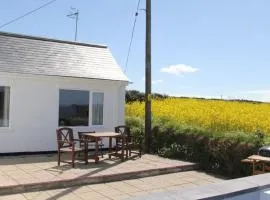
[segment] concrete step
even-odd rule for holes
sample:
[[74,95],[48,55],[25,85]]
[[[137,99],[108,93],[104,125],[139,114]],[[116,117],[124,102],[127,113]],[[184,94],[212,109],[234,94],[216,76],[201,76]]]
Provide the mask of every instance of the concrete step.
[[[65,165],[63,169],[61,168],[58,170],[63,172],[51,180],[41,179],[19,180],[6,184],[2,182],[0,177],[0,195],[27,192],[38,191],[52,189],[57,189],[90,184],[103,183],[114,181],[118,181],[152,176],[165,174],[198,169],[198,165],[194,163],[185,162],[181,161],[174,161],[150,155],[144,155],[143,157],[134,161],[117,162],[117,164],[113,163],[109,163],[113,166],[108,166],[104,163],[95,165],[94,163],[89,163],[89,169],[86,167],[80,169],[80,164],[77,169],[73,169]],[[55,169],[52,166],[49,170]],[[18,164],[18,169],[22,164]],[[48,171],[47,167],[44,171]],[[53,164],[48,161],[50,165]],[[0,173],[1,171],[1,165],[0,167]]]

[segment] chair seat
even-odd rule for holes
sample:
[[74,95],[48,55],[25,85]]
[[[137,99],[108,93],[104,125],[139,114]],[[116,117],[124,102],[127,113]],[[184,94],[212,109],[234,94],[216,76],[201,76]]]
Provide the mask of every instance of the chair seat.
[[[66,148],[61,148],[60,151],[63,152],[72,152],[72,147],[64,147]],[[82,148],[76,147],[75,146],[74,151],[79,152],[80,151],[84,151],[84,149]]]
[[[88,142],[88,145],[95,145],[97,143],[93,142]],[[99,146],[104,146],[104,144],[102,143],[98,143]]]
[[[88,143],[88,147],[95,147],[95,143]],[[105,145],[103,144],[98,144],[99,147],[103,147]],[[83,144],[82,143],[81,148],[84,148],[85,145]]]
[[[123,145],[125,146],[130,146],[135,144],[132,142],[128,142]],[[120,147],[122,146],[122,143],[118,143],[117,146]]]

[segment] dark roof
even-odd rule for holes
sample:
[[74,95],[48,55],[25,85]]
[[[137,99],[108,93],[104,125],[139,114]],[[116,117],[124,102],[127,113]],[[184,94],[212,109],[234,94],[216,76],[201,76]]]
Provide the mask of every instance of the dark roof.
[[128,81],[128,79],[124,74],[119,66],[116,62],[107,46],[99,45],[95,45],[83,43],[36,37],[10,33],[0,32],[0,72],[29,74],[55,76],[72,77],[113,80]]

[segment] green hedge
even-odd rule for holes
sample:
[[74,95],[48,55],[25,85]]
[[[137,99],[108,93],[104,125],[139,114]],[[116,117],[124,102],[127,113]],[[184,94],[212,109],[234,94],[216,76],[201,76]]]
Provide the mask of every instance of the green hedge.
[[[198,127],[190,127],[177,122],[171,121],[165,118],[160,119],[155,119],[152,124],[152,136],[153,134],[152,143],[153,143],[152,148],[153,153],[158,154],[165,157],[195,162],[199,163],[201,168],[203,170],[233,178],[249,175],[251,174],[251,168],[248,166],[241,163],[241,160],[257,152],[259,147],[263,145],[264,138],[262,134],[237,132],[223,133],[213,133]],[[131,132],[136,135],[144,135],[144,122],[141,118],[126,117],[126,124],[131,127]]]

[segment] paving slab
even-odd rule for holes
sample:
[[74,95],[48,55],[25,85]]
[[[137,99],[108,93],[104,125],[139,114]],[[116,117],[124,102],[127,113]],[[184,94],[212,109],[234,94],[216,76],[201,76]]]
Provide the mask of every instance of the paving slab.
[[[196,171],[192,173],[186,172],[171,173],[173,174],[158,175],[154,177],[139,178],[135,179],[111,182],[72,187],[61,189],[47,190],[43,191],[29,192],[25,192],[20,194],[16,194],[1,196],[0,194],[0,200],[12,199],[19,200],[47,200],[64,199],[81,200],[85,199],[98,200],[109,200],[116,199],[114,200],[131,199],[174,199],[175,191],[181,191],[189,190],[195,187],[199,187],[195,183],[199,180],[208,180],[209,184],[212,183],[218,183],[223,180],[210,174],[207,174],[203,172]],[[154,185],[157,187],[141,187],[141,185]],[[166,180],[167,184],[163,184],[164,180]],[[167,193],[172,195],[163,195]],[[204,185],[203,181],[201,181],[201,184]],[[191,177],[195,179],[187,179]]]
[[[140,158],[135,156],[123,162],[118,159],[110,159],[106,156],[100,159],[100,161],[97,165],[93,160],[89,160],[89,164],[86,165],[82,162],[76,162],[74,169],[70,165],[62,162],[59,168],[57,165],[57,159],[55,154],[51,154],[49,155],[23,156],[1,157],[0,160],[0,194],[21,193],[19,192],[36,191],[50,189],[54,189],[70,187],[74,186],[106,182],[139,178],[163,174],[192,170],[197,169],[198,165],[194,163],[167,159],[153,155],[145,154]],[[133,189],[126,187],[121,189],[130,191]],[[140,192],[135,189],[131,192]],[[153,179],[154,183],[157,180]],[[163,181],[168,183],[168,180]]]

